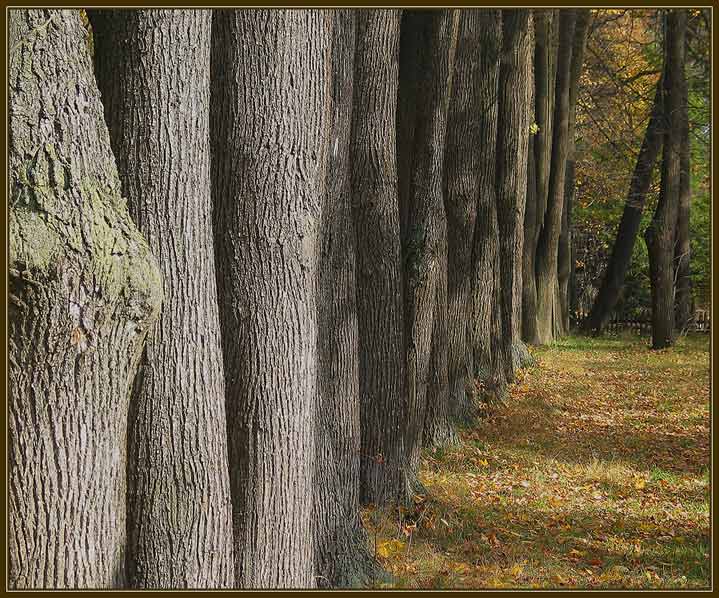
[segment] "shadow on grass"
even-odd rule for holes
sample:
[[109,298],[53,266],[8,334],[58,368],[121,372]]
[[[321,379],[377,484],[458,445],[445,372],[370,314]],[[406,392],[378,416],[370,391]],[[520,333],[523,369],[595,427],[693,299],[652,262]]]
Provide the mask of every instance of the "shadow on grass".
[[[553,571],[557,579],[566,578],[573,587],[619,586],[626,585],[661,585],[683,576],[690,586],[707,586],[710,572],[709,552],[710,540],[708,527],[704,530],[688,524],[662,528],[654,523],[652,517],[636,517],[599,508],[573,508],[570,512],[554,509],[538,509],[530,505],[487,504],[480,501],[459,505],[430,494],[428,507],[450,525],[418,530],[416,542],[422,542],[435,553],[448,555],[455,570],[465,565],[469,571],[496,567],[500,570],[516,572],[519,565],[529,570]],[[545,577],[541,585],[551,585],[551,580]],[[442,586],[441,579],[430,585]],[[531,574],[524,582],[532,584]],[[522,579],[516,579],[517,584],[522,585]]]

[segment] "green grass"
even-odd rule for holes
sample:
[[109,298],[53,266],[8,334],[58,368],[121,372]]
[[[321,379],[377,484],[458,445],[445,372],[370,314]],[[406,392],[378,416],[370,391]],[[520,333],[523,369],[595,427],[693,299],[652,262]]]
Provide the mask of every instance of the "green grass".
[[473,427],[462,430],[459,445],[426,452],[419,477],[428,491],[410,511],[363,513],[372,538],[377,533],[377,555],[395,579],[394,588],[706,588],[710,585],[709,358],[707,335],[682,338],[673,349],[653,353],[644,338],[628,336],[603,338],[570,337],[534,352],[538,365],[523,372],[513,386],[508,407],[496,411]]

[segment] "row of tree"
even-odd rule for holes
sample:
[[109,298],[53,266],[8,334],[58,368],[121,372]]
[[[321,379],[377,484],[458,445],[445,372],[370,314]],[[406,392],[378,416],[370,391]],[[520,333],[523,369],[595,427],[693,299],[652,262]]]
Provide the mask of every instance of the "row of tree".
[[[90,10],[88,28],[79,10],[10,10],[9,503],[9,566],[11,587],[295,587],[362,585],[377,574],[358,515],[361,504],[404,504],[422,488],[417,479],[421,447],[452,443],[458,425],[477,416],[478,400],[501,402],[518,369],[532,360],[524,343],[547,343],[568,331],[568,264],[577,88],[590,17],[589,10]],[[655,224],[657,281],[664,271],[666,222],[676,222],[673,145],[665,144],[667,192]],[[663,87],[667,106],[677,104],[674,74]],[[657,319],[666,290],[657,282]]]

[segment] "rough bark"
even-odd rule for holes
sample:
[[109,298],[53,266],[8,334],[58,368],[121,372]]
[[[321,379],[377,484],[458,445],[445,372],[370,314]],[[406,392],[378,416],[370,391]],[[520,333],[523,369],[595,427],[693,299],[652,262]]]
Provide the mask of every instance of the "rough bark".
[[351,142],[351,177],[353,212],[357,242],[357,293],[361,434],[360,500],[364,503],[385,504],[407,499],[410,493],[409,476],[404,450],[404,433],[408,412],[403,343],[402,278],[396,147],[396,124],[400,19],[400,10],[365,10],[357,12],[357,25]]
[[478,140],[482,132],[480,121],[484,114],[480,96],[484,82],[484,70],[481,64],[483,53],[480,11],[473,9],[461,10],[451,98],[448,115],[444,173],[444,197],[448,233],[448,374],[451,412],[454,417],[472,412],[473,359],[471,337],[468,332],[472,327],[472,271],[473,243],[477,212],[477,200],[479,192],[480,147]]
[[419,37],[417,62],[419,66],[418,95],[416,99],[416,114],[409,197],[407,240],[404,264],[405,282],[405,342],[409,408],[407,425],[406,448],[412,471],[418,467],[428,401],[433,403],[430,430],[435,441],[451,438],[452,432],[448,417],[448,390],[446,348],[446,255],[446,238],[447,226],[442,193],[442,173],[449,88],[452,11],[420,11],[402,24],[411,27],[411,34]]
[[569,143],[565,179],[564,202],[558,252],[558,279],[560,299],[560,322],[559,335],[565,335],[569,333],[570,325],[570,295],[569,290],[572,267],[572,258],[571,215],[574,198],[575,188],[576,120],[576,104],[580,78],[590,21],[590,10],[577,10],[577,15],[570,73],[569,94],[569,108],[568,139]]
[[439,135],[433,135],[431,146],[435,155],[435,171],[433,175],[437,177],[435,193],[439,194],[438,220],[439,236],[437,278],[436,282],[431,350],[429,371],[430,375],[424,420],[423,441],[424,446],[433,447],[448,445],[458,441],[453,422],[448,370],[448,229],[444,198],[443,175],[445,159],[447,120],[452,87],[459,23],[459,9],[439,13],[438,31],[433,32],[431,50],[439,54],[433,63],[433,77],[440,77],[446,68],[446,75],[436,82],[438,98],[444,122]]
[[226,379],[229,454],[235,544],[236,584],[240,587],[310,587],[315,585],[315,549],[312,504],[315,457],[315,419],[317,355],[317,286],[321,208],[326,188],[326,164],[329,147],[329,108],[332,20],[328,11],[258,10],[215,11],[213,20],[211,121],[213,158],[212,183],[221,326]]
[[[472,317],[469,322],[468,331],[473,358],[473,372],[480,381],[482,388],[481,400],[490,403],[503,400],[506,390],[502,329],[501,288],[499,269],[499,233],[497,217],[496,158],[498,111],[499,64],[502,47],[502,13],[498,10],[480,10],[480,36],[478,107],[475,116],[478,120],[478,135],[475,142],[477,149],[476,163],[470,166],[477,171],[477,214],[472,246],[471,289],[471,303]],[[461,419],[474,414],[463,409],[456,415]]]
[[652,110],[630,182],[628,193],[609,261],[600,288],[589,315],[582,327],[599,335],[605,328],[620,297],[633,252],[634,244],[638,236],[642,215],[652,178],[652,173],[663,142],[663,81],[659,79]]
[[317,583],[319,587],[359,587],[367,585],[382,573],[368,552],[367,536],[359,519],[360,425],[357,303],[355,277],[356,253],[350,201],[350,156],[349,151],[352,105],[355,34],[355,11],[339,10],[333,14],[331,145],[327,174],[327,190],[323,201],[318,292],[318,366],[316,418],[316,455],[314,490],[314,523]]
[[497,210],[500,244],[500,276],[502,292],[502,328],[504,359],[507,380],[512,381],[526,351],[521,339],[522,266],[524,235],[523,231],[526,196],[529,125],[529,109],[531,70],[530,31],[531,10],[508,9],[502,11],[503,34],[499,81],[497,148]]
[[556,91],[551,164],[549,181],[547,210],[538,243],[536,259],[537,313],[537,339],[540,344],[546,344],[554,339],[554,319],[559,310],[558,299],[558,250],[564,199],[564,189],[566,173],[566,160],[569,144],[569,96],[571,63],[576,17],[576,10],[562,10],[560,15],[559,32],[559,45],[557,63]]
[[162,297],[162,284],[157,264],[129,216],[119,183],[79,10],[13,10],[9,12],[9,193],[8,422],[8,581],[10,588],[120,588],[124,583],[126,530],[125,489],[126,442],[129,392],[148,331],[156,319]]
[[652,302],[652,345],[654,349],[662,349],[674,343],[674,258],[677,217],[679,212],[680,196],[682,125],[682,101],[686,92],[685,63],[685,43],[687,18],[685,10],[671,10],[667,16],[666,63],[664,83],[665,96],[664,107],[664,138],[660,195],[652,221],[645,232],[645,241],[648,248]]
[[96,10],[90,14],[94,34],[96,71],[118,170],[131,215],[157,257],[164,282],[165,299],[163,312],[150,335],[133,390],[128,435],[128,581],[132,588],[212,588],[233,587],[232,526],[227,449],[224,376],[220,340],[211,217],[209,128],[211,11],[172,10]]
[[680,192],[675,248],[675,268],[676,292],[675,325],[678,332],[685,332],[693,318],[692,305],[690,256],[690,231],[691,185],[691,152],[688,109],[687,86],[684,84],[682,102],[682,121],[680,155]]

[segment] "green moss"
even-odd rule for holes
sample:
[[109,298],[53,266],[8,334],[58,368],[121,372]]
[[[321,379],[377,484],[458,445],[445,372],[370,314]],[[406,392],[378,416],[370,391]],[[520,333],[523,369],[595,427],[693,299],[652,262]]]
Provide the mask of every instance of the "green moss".
[[[64,260],[79,263],[84,271],[91,272],[101,289],[102,297],[111,301],[124,297],[133,318],[142,319],[157,311],[162,300],[162,283],[158,266],[144,239],[130,219],[122,199],[113,197],[112,190],[100,190],[97,184],[84,179],[79,188],[68,191],[63,188],[67,181],[64,171],[61,176],[50,177],[49,163],[60,164],[56,161],[36,160],[18,169],[10,216],[10,265],[15,268],[29,271],[34,279],[42,282],[54,278],[53,266]],[[80,198],[74,197],[72,191],[79,192]],[[54,150],[45,148],[49,156]]]

